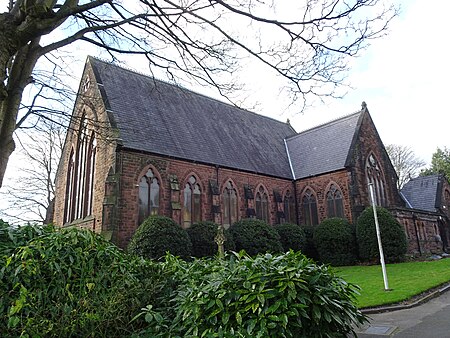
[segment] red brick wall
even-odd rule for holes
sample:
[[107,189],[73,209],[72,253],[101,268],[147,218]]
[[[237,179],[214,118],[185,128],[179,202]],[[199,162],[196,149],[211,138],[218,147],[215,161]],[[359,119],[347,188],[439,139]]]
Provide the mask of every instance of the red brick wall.
[[440,238],[439,223],[439,215],[435,214],[435,213],[421,212],[417,210],[412,211],[407,209],[392,209],[391,211],[400,224],[403,225],[406,235],[408,243],[408,253],[416,255],[417,254],[429,254],[442,253],[443,249],[442,239]]
[[[183,196],[182,191],[188,178],[192,175],[196,177],[201,188],[202,210],[202,220],[214,220],[214,215],[212,211],[212,197],[209,184],[210,180],[218,181],[218,185],[221,191],[230,179],[238,193],[239,217],[245,219],[247,210],[244,193],[244,185],[250,185],[255,193],[257,187],[262,184],[269,195],[270,224],[276,223],[276,217],[277,205],[274,200],[273,189],[277,190],[283,195],[287,190],[294,191],[292,181],[250,173],[207,165],[194,163],[122,150],[119,155],[120,179],[120,195],[118,205],[117,243],[121,246],[125,246],[138,226],[138,181],[151,167],[160,181],[160,214],[171,217],[178,223],[182,224],[181,211],[173,211],[171,207],[171,201],[177,200],[183,206]],[[169,175],[176,175],[179,182],[180,190],[174,192],[170,190]]]
[[326,195],[332,183],[337,185],[342,193],[345,218],[351,223],[352,221],[352,213],[350,199],[349,174],[344,168],[344,170],[313,177],[303,179],[296,182],[297,200],[299,204],[299,223],[304,224],[304,218],[301,211],[301,203],[303,195],[307,188],[310,188],[316,195],[319,219],[319,223],[327,217],[327,206]]

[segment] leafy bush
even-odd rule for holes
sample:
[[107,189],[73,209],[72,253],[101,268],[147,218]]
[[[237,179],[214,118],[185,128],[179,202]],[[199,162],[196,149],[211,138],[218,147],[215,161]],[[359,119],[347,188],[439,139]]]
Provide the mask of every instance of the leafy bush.
[[[213,222],[206,221],[202,222],[194,223],[191,227],[186,229],[192,244],[192,255],[195,257],[201,257],[214,256],[218,252],[218,248],[215,240],[218,230],[218,225]],[[225,231],[225,235],[226,239],[224,246],[226,250],[234,250],[234,243],[229,231]]]
[[189,258],[192,254],[192,244],[186,231],[170,218],[163,216],[150,216],[139,226],[132,238],[128,246],[128,252],[147,258],[154,259],[159,259],[169,252],[174,255],[184,258]]
[[321,224],[317,226],[314,232],[314,242],[318,252],[320,261],[324,263],[328,263],[334,266],[351,265],[355,263],[356,259],[356,253],[355,236],[351,226],[346,219],[339,218],[329,218],[324,220]]
[[[387,262],[398,262],[404,260],[407,249],[407,244],[406,235],[403,228],[397,220],[392,215],[389,211],[381,207],[377,207],[377,217],[379,222],[380,232],[384,255]],[[361,260],[372,262],[379,261],[379,251],[374,218],[373,212],[373,208],[369,207],[363,211],[357,221],[356,234],[359,250],[359,256]]]
[[331,337],[344,336],[352,331],[353,324],[364,323],[365,318],[356,307],[354,301],[354,293],[357,287],[347,283],[325,266],[317,266],[300,253],[292,251],[281,255],[263,254],[253,258],[242,252],[226,256],[224,260],[214,259],[207,259],[184,262],[169,256],[165,266],[171,269],[180,281],[173,300],[174,311],[171,315],[166,311],[149,306],[143,313],[150,324],[145,336],[158,337]]
[[42,235],[17,250],[8,258],[5,266],[0,272],[0,331],[4,336],[17,337],[121,337],[141,328],[146,324],[143,320],[137,320],[130,324],[131,319],[139,312],[143,305],[157,302],[157,295],[161,294],[165,278],[159,265],[136,257],[126,255],[114,245],[92,232],[75,228],[68,228],[60,231]]
[[300,226],[296,224],[285,223],[281,224],[275,226],[275,228],[278,233],[280,237],[280,241],[282,245],[285,252],[291,249],[295,251],[303,251],[305,247],[306,241],[306,235],[304,231]]
[[256,219],[242,219],[231,226],[229,230],[234,240],[236,251],[245,250],[250,255],[255,255],[259,253],[272,252],[282,252],[283,248],[280,241],[280,237],[275,229],[263,221]]
[[309,258],[313,259],[317,261],[319,260],[319,255],[315,246],[314,239],[314,230],[316,226],[308,225],[300,225],[301,229],[304,231],[305,235],[305,244],[302,253]]
[[17,248],[25,245],[31,240],[44,234],[50,233],[54,231],[54,227],[51,225],[46,225],[28,224],[23,226],[15,227],[11,226],[6,222],[0,219],[0,256],[8,256]]

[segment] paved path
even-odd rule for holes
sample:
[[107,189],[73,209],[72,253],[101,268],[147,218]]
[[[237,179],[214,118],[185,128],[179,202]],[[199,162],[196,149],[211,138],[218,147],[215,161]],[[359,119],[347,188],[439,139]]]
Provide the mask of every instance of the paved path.
[[385,337],[406,338],[450,338],[450,291],[446,291],[435,298],[421,305],[408,309],[368,315],[371,319],[369,324],[357,330],[357,334],[359,338],[381,338]]

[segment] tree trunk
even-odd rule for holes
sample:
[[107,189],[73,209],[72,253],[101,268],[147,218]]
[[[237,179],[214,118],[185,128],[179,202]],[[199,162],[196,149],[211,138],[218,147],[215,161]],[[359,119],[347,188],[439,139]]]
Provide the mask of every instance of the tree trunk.
[[[39,46],[39,40],[37,39],[19,49],[15,55],[8,75],[6,89],[6,97],[0,97],[0,188],[1,188],[9,158],[15,148],[15,144],[13,139],[13,135],[16,128],[17,119],[24,89],[31,81],[31,74],[36,64],[39,54],[37,50]],[[10,58],[4,63],[7,59],[4,54],[5,48],[0,49],[0,58],[2,70],[6,72]],[[7,39],[0,39],[0,43],[7,43]],[[3,79],[2,84],[6,80]]]

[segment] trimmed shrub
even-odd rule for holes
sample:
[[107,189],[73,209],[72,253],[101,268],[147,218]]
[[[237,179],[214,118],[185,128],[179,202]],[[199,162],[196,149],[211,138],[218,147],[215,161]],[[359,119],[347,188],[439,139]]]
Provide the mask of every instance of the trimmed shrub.
[[128,336],[130,332],[142,329],[146,322],[142,319],[130,323],[133,317],[139,313],[144,305],[158,302],[157,298],[162,293],[165,279],[160,266],[151,262],[125,254],[114,245],[93,232],[76,228],[67,228],[62,230],[43,235],[31,241],[27,245],[17,249],[8,259],[4,268],[0,270],[0,332],[7,337],[119,337]]
[[270,252],[282,252],[283,248],[280,241],[280,237],[274,227],[270,226],[262,220],[254,219],[242,219],[231,226],[229,230],[233,238],[235,245],[237,251],[244,250],[251,256],[261,253]]
[[[192,224],[192,226],[186,229],[187,234],[188,234],[192,244],[192,256],[200,258],[200,257],[204,257],[213,256],[218,253],[218,248],[216,243],[215,238],[218,232],[218,224],[210,221],[205,221]],[[225,231],[225,235],[226,239],[224,246],[226,250],[234,250],[234,243],[228,231]]]
[[334,266],[351,265],[355,263],[356,259],[356,253],[355,236],[351,226],[346,219],[339,218],[327,218],[319,225],[318,225],[314,231],[314,242],[319,255],[319,259],[321,262],[330,264]]
[[184,258],[190,257],[192,253],[192,244],[186,231],[170,218],[163,216],[150,216],[139,226],[132,238],[128,246],[128,252],[147,258],[154,259],[159,259],[169,252],[174,255]]
[[275,226],[275,228],[278,233],[280,237],[280,241],[282,245],[285,252],[291,249],[295,251],[304,251],[306,243],[306,235],[304,231],[300,226],[296,224],[285,223],[281,224]]
[[170,314],[162,309],[156,309],[150,306],[143,313],[150,324],[145,336],[156,337],[343,337],[352,332],[354,325],[364,323],[366,319],[355,305],[354,296],[357,287],[346,282],[327,267],[316,265],[300,253],[292,251],[281,255],[263,254],[253,258],[243,253],[234,253],[222,259],[207,259],[184,262],[168,256],[166,265],[180,281],[173,297],[174,313]]
[[314,230],[316,226],[308,225],[300,225],[301,229],[304,231],[305,235],[305,243],[303,251],[302,251],[305,256],[314,260],[318,261],[319,259],[319,255],[315,246],[314,241]]
[[[387,209],[381,207],[377,207],[377,216],[379,223],[381,239],[386,262],[399,262],[404,260],[407,249],[407,242],[406,235],[403,228],[400,224]],[[356,235],[359,251],[359,256],[362,261],[373,262],[377,262],[380,258],[373,211],[373,207],[367,207],[361,214],[357,221],[356,230]]]

